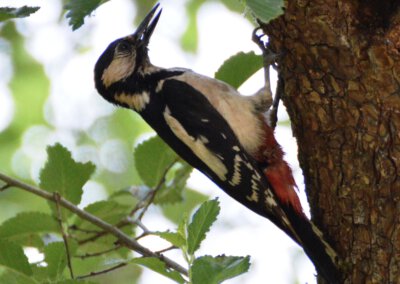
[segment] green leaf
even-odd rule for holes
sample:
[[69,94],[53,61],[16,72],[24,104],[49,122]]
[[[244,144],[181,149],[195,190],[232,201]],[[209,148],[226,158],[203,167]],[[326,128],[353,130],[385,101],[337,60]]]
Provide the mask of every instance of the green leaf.
[[135,258],[131,260],[130,259],[130,263],[138,264],[146,267],[171,279],[177,282],[178,283],[185,283],[185,281],[181,274],[176,271],[170,269],[166,267],[165,263],[160,260],[160,259],[153,257],[144,257],[140,258]]
[[67,149],[60,144],[57,143],[56,145],[47,147],[48,159],[44,167],[40,173],[40,187],[50,192],[58,192],[63,197],[67,199],[71,202],[76,205],[80,203],[83,192],[82,187],[88,180],[96,168],[92,163],[82,163],[76,162],[72,159],[71,154]]
[[53,280],[58,279],[59,279],[63,272],[67,264],[67,259],[66,250],[65,246],[63,242],[53,242],[46,246],[44,250],[45,258],[45,260],[47,264],[47,271],[49,278]]
[[283,14],[284,2],[283,0],[247,0],[246,4],[247,6],[257,18],[261,20],[262,22],[267,23],[273,19],[274,19]]
[[201,243],[205,238],[206,234],[210,229],[211,226],[217,218],[218,214],[219,214],[220,210],[219,202],[215,199],[216,200],[205,201],[200,207],[193,216],[191,223],[188,226],[188,240],[187,238],[188,246],[188,254],[193,255],[195,251],[199,248]]
[[35,281],[32,277],[20,272],[20,271],[12,269],[6,266],[0,264],[0,283],[13,284],[40,284],[39,282]]
[[171,180],[166,180],[164,184],[158,192],[153,203],[158,204],[175,203],[183,200],[182,192],[186,185],[186,183],[193,169],[189,164],[183,163],[178,169],[170,170],[173,172],[173,176]]
[[263,61],[261,55],[256,55],[253,51],[248,53],[240,52],[232,56],[223,63],[215,74],[215,78],[219,80],[223,81],[235,88],[237,88],[241,85],[254,74],[263,67]]
[[[115,224],[119,221],[125,217],[130,213],[131,207],[122,205],[114,201],[109,200],[107,201],[99,201],[91,204],[87,206],[84,210],[89,213],[96,216],[106,222],[111,224]],[[98,227],[87,221],[80,218],[76,223],[77,226],[82,229],[98,229]]]
[[176,154],[157,136],[149,139],[140,144],[136,147],[134,155],[136,167],[139,174],[141,178],[146,185],[150,187],[155,187],[160,181],[168,168],[178,159]]
[[32,271],[29,265],[28,260],[23,251],[22,247],[12,242],[0,239],[0,265],[6,266],[10,268],[18,271],[28,276],[32,275]]
[[190,215],[194,208],[203,202],[208,201],[209,197],[199,192],[186,188],[182,193],[185,201],[183,202],[171,204],[163,204],[162,209],[164,215],[176,224],[179,224],[181,221],[183,216],[190,216]]
[[27,17],[31,14],[34,13],[40,9],[40,7],[35,7],[23,6],[18,8],[6,7],[0,7],[0,22],[3,21],[14,18],[20,18]]
[[180,233],[167,231],[165,232],[155,232],[154,235],[156,235],[166,240],[176,247],[181,248],[185,245],[185,239]]
[[217,284],[222,282],[228,279],[235,277],[248,271],[250,264],[250,256],[243,257],[229,256],[219,256],[215,257],[209,256],[201,256],[203,257],[196,258],[191,268],[191,278],[193,284],[201,284],[205,283],[210,284]]
[[38,212],[24,212],[20,213],[14,217],[7,220],[0,225],[0,238],[14,238],[32,234],[37,233],[59,232],[59,226],[56,220],[51,216],[47,214]]
[[84,23],[84,18],[89,15],[96,9],[101,5],[107,2],[109,0],[84,0],[86,1],[78,0],[70,0],[65,4],[64,9],[67,10],[66,18],[69,18],[69,25],[72,26],[72,29],[75,30],[82,26]]

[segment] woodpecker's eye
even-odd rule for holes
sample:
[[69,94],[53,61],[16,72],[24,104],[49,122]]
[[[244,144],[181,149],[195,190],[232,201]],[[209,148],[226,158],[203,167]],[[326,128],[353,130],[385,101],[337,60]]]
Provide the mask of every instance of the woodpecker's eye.
[[125,53],[130,53],[131,51],[131,46],[128,42],[124,41],[123,41],[119,43],[117,47],[117,51],[120,53],[127,54]]

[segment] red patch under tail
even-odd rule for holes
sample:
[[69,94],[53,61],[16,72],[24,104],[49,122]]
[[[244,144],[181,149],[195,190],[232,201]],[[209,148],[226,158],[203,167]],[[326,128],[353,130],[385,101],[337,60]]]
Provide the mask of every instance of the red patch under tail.
[[273,129],[266,124],[265,125],[265,139],[263,147],[260,150],[257,159],[260,163],[268,165],[262,169],[278,199],[284,204],[290,205],[299,215],[305,216],[299,199],[296,192],[297,186],[293,177],[292,171],[286,161],[283,160],[284,153],[274,136]]

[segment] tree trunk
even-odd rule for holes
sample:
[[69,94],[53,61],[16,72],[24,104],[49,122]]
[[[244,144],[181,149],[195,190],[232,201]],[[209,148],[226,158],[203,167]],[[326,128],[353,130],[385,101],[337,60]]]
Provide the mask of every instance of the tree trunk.
[[314,222],[325,232],[341,257],[341,270],[345,278],[344,283],[400,283],[400,77],[400,5],[398,1],[379,0],[345,1],[322,0],[316,1],[298,0],[288,2],[284,15],[263,27],[270,39],[271,50],[280,55],[278,60],[280,76],[284,84],[283,100],[291,118],[293,131],[299,146],[299,160],[304,173],[305,183]]

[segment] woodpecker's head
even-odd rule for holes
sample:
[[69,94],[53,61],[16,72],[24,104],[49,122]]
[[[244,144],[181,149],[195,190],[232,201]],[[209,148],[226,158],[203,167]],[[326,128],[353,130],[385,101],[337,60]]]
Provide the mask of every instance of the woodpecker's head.
[[[149,60],[147,47],[151,36],[158,22],[162,10],[161,9],[153,19],[153,17],[159,5],[158,3],[147,15],[141,23],[134,34],[118,39],[111,43],[99,58],[95,66],[95,86],[99,93],[107,100],[113,103],[121,104],[116,96],[130,91],[123,89],[130,85],[135,86],[135,76],[142,75],[148,72],[151,65]],[[123,83],[134,80],[128,84]]]

